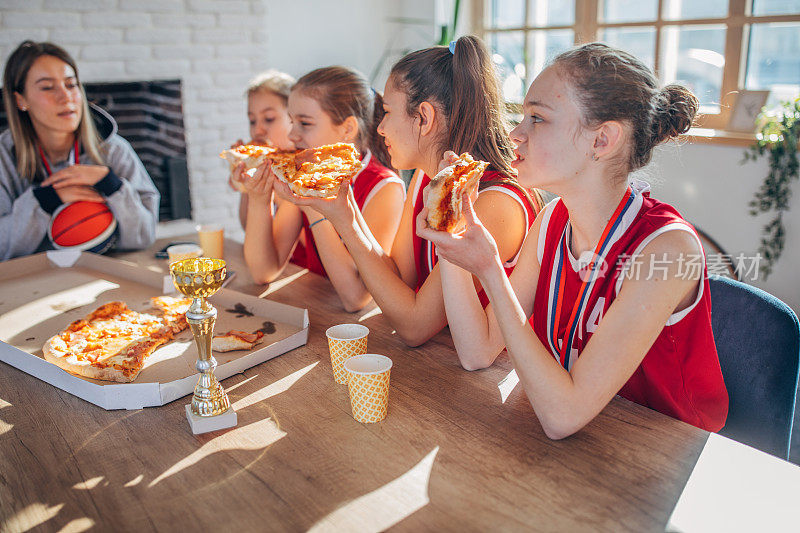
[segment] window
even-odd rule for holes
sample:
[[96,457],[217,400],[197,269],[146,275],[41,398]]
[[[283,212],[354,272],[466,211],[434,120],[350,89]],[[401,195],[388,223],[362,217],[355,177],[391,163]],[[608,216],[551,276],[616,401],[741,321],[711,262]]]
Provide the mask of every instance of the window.
[[702,127],[725,129],[734,99],[729,96],[738,89],[770,89],[770,103],[797,97],[800,93],[800,0],[573,0],[474,0],[477,4],[476,33],[484,38],[493,51],[493,58],[501,77],[504,96],[512,104],[520,104],[527,88],[549,59],[577,43],[601,41],[630,52],[654,69],[661,83],[681,83],[692,89],[701,102]]

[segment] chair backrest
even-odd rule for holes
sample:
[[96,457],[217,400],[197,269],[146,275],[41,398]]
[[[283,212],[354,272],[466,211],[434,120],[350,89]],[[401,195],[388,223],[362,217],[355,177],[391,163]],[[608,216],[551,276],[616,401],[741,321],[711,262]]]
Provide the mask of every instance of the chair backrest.
[[767,292],[729,278],[710,276],[710,292],[712,303],[712,326],[721,368],[729,396],[729,412],[726,424],[720,434],[788,460],[790,446],[800,362],[800,327],[797,316],[787,305]]

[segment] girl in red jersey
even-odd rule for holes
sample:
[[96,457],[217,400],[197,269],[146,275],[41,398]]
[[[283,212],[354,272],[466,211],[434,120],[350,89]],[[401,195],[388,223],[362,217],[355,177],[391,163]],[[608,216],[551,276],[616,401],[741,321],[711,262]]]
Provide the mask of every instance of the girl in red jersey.
[[[389,157],[375,129],[383,116],[383,104],[381,96],[371,88],[362,75],[346,67],[334,66],[315,70],[300,78],[293,87],[288,100],[288,111],[293,123],[287,139],[299,150],[340,142],[353,142],[362,155],[363,168],[351,181],[354,196],[368,226],[381,246],[391,247],[400,220],[405,193],[404,182],[387,166]],[[244,257],[256,282],[269,282],[278,276],[289,260],[318,274],[328,276],[346,311],[357,311],[369,302],[370,297],[348,252],[332,225],[310,207],[292,205],[293,196],[286,188],[281,189],[267,163],[244,181],[250,199],[244,248]],[[274,216],[268,206],[273,187],[283,199]]]
[[394,65],[385,89],[384,106],[386,113],[377,131],[383,136],[394,166],[403,169],[419,169],[411,181],[398,234],[391,249],[379,244],[363,222],[360,211],[344,185],[336,200],[297,200],[319,210],[336,227],[357,265],[361,278],[386,317],[406,344],[416,346],[428,340],[447,324],[435,249],[415,235],[416,216],[422,208],[421,193],[434,174],[445,150],[452,149],[489,162],[491,168],[484,173],[475,207],[496,239],[504,265],[510,269],[514,264],[522,242],[537,212],[530,197],[517,183],[510,162],[513,157],[498,84],[490,57],[483,43],[474,36],[461,37],[449,47],[438,46],[410,53]]
[[[439,252],[444,294],[451,331],[460,357],[482,367],[493,359],[504,345],[546,435],[555,439],[566,437],[589,423],[616,394],[704,429],[717,432],[725,424],[728,400],[712,335],[709,291],[702,247],[694,230],[672,207],[649,197],[647,184],[630,179],[628,174],[649,162],[654,145],[688,131],[699,106],[696,98],[684,87],[672,85],[659,89],[652,72],[633,56],[594,42],[560,54],[534,81],[524,101],[524,119],[511,134],[518,146],[515,164],[522,184],[541,187],[562,196],[544,207],[523,246],[518,265],[510,279],[503,274],[496,245],[470,204],[466,206],[467,229],[456,237],[425,227],[424,209],[418,220],[419,234],[435,243]],[[492,303],[485,310],[470,290],[472,274],[479,278]]]

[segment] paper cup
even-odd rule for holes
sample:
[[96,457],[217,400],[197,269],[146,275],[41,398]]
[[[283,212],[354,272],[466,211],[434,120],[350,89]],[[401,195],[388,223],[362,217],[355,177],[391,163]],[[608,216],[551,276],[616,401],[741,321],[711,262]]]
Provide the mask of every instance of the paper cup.
[[365,354],[348,358],[344,365],[348,375],[348,384],[353,416],[355,420],[364,423],[374,423],[383,420],[387,414],[390,371],[393,362],[387,357],[375,354]]
[[195,244],[183,244],[179,245],[175,245],[168,247],[166,251],[168,255],[169,263],[184,259],[197,258],[201,256],[203,251],[201,247]]
[[199,244],[203,251],[203,257],[223,259],[224,230],[221,225],[208,224],[197,226]]
[[350,357],[366,353],[367,347],[367,337],[369,333],[369,329],[365,326],[358,324],[341,324],[327,328],[326,335],[328,340],[332,366],[335,382],[341,384],[347,384],[347,374],[343,366],[345,361]]

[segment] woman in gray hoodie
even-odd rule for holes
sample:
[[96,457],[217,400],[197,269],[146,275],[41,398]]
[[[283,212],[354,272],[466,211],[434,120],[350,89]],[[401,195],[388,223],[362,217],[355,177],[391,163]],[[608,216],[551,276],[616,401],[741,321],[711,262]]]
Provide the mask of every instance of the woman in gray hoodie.
[[10,55],[5,67],[3,79],[3,100],[10,127],[0,135],[0,261],[54,248],[46,233],[52,214],[60,205],[75,201],[105,201],[116,218],[118,231],[117,248],[132,249],[148,247],[154,241],[160,196],[140,160],[128,142],[116,134],[116,123],[106,112],[87,102],[75,62],[67,52],[54,44],[25,41]]

